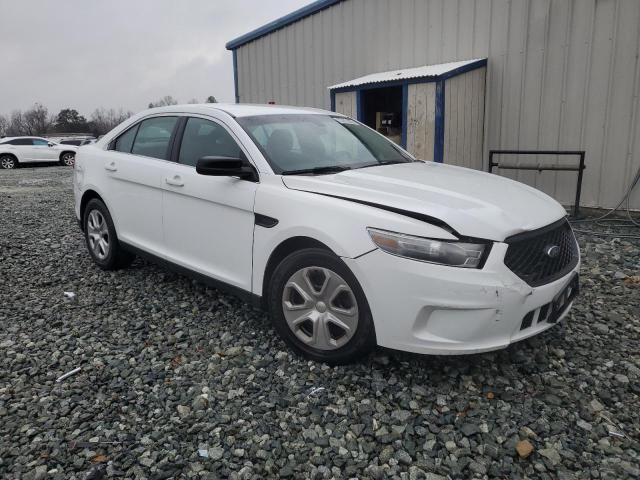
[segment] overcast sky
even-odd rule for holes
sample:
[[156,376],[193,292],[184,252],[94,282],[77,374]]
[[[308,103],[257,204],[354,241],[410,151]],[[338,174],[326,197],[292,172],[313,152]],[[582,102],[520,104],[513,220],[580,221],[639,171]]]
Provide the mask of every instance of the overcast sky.
[[230,40],[307,4],[312,0],[94,0],[0,0],[0,113],[6,114],[15,109],[25,109],[39,101],[53,114],[64,108],[75,108],[87,117],[96,107],[121,108],[138,111],[165,95],[171,95],[183,104],[194,98],[202,101],[212,94],[220,101],[234,101],[232,55],[223,45]]

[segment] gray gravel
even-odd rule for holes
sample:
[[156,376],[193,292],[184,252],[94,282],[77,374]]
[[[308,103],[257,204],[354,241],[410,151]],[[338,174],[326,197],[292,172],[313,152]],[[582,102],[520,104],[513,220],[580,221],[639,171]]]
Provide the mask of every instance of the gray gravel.
[[[61,167],[0,171],[0,477],[33,479],[168,478],[407,478],[619,479],[640,477],[640,287],[626,276],[640,275],[640,241],[581,236],[583,293],[566,324],[500,352],[467,357],[437,358],[379,350],[359,364],[333,368],[304,361],[290,353],[274,333],[264,313],[233,298],[139,260],[128,270],[107,274],[92,266],[72,211],[71,170]],[[78,367],[82,370],[59,383],[57,377]],[[73,300],[62,292],[75,292]]]

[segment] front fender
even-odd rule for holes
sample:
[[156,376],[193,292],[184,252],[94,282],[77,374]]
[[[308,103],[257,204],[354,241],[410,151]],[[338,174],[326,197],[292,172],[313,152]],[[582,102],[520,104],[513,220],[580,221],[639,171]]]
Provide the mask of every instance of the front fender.
[[286,240],[295,237],[307,237],[323,243],[333,251],[337,256],[345,258],[356,258],[376,248],[367,231],[367,227],[371,227],[431,238],[456,239],[453,235],[439,227],[410,217],[354,202],[312,193],[287,189],[282,183],[266,181],[261,184],[256,193],[255,213],[275,218],[278,222],[272,229],[256,225],[254,232],[252,292],[261,295],[264,279],[264,275],[268,261],[273,251]]

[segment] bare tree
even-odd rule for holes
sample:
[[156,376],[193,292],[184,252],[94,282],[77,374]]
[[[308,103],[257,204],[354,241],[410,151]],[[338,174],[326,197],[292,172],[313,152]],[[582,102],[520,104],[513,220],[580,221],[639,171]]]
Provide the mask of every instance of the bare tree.
[[6,136],[9,122],[8,118],[5,116],[0,114],[0,137]]
[[26,128],[24,122],[22,111],[18,110],[14,110],[11,114],[9,120],[7,130],[7,134],[11,136],[18,136],[25,135]]
[[43,135],[47,134],[51,127],[50,116],[49,117],[48,109],[41,104],[37,103],[30,109],[25,111],[23,115],[25,124],[28,131],[27,135]]
[[133,112],[120,109],[117,111],[112,108],[108,110],[102,107],[95,110],[90,117],[90,123],[93,132],[97,135],[103,135],[133,115]]
[[36,103],[33,107],[25,111],[16,110],[12,112],[6,128],[6,134],[16,136],[27,135],[31,136],[36,135],[45,135],[50,131],[53,123],[53,119],[49,114],[47,108],[40,104]]
[[150,102],[148,106],[148,108],[154,108],[158,107],[174,105],[178,104],[178,101],[172,97],[173,96],[168,95],[155,102]]

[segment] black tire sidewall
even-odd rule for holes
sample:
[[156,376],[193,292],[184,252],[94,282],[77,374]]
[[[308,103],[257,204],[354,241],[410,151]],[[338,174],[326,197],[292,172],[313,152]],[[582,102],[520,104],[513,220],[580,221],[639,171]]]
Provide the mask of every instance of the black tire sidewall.
[[[90,255],[95,263],[103,270],[112,270],[117,268],[118,264],[118,259],[119,247],[116,233],[114,225],[108,209],[102,201],[97,199],[93,199],[88,202],[84,212],[83,222],[85,242]],[[103,260],[97,258],[90,247],[88,236],[88,218],[91,211],[98,210],[103,216],[107,224],[110,246],[108,256]]]
[[[369,306],[363,291],[356,278],[344,262],[332,252],[317,248],[310,248],[295,252],[286,257],[276,268],[268,284],[267,305],[275,328],[279,334],[292,349],[310,359],[331,364],[343,364],[352,362],[362,358],[374,347],[376,343],[374,326]],[[315,266],[327,268],[339,274],[349,285],[355,295],[359,311],[358,326],[355,333],[348,343],[338,349],[324,351],[310,347],[298,339],[287,324],[282,308],[282,294],[286,283],[295,271],[308,266]]]

